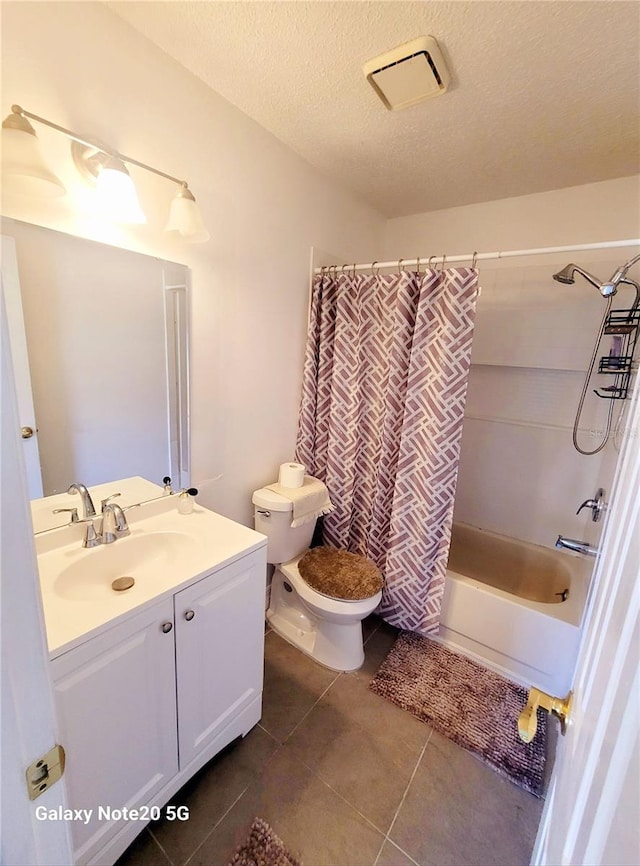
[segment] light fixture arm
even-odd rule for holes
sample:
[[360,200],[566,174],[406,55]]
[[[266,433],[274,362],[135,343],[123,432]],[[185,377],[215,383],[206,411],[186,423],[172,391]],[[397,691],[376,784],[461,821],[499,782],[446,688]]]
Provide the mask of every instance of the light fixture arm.
[[34,121],[61,133],[70,140],[72,160],[81,175],[94,186],[101,213],[117,221],[134,224],[147,222],[126,164],[133,165],[170,181],[179,187],[172,200],[165,231],[193,243],[207,242],[210,238],[195,199],[186,180],[178,178],[145,163],[123,154],[100,141],[75,132],[14,104],[11,108],[11,113],[2,123],[2,159],[3,189],[18,194],[49,196],[65,194],[65,187],[55,173],[49,169],[41,152],[35,130],[29,121]]
[[15,114],[28,118],[51,128],[63,134],[74,141],[95,151],[99,150],[114,158],[119,159],[123,162],[132,164],[165,178],[175,183],[184,188],[188,188],[188,184],[186,180],[179,179],[155,168],[101,144],[98,148],[95,141],[90,141],[78,134],[70,130],[44,118],[28,111],[16,104],[11,106],[11,111]]

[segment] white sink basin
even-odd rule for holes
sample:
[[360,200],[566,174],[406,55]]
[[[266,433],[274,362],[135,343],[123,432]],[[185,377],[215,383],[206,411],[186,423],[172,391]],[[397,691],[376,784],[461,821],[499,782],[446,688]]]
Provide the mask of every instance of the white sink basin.
[[197,544],[194,538],[184,533],[168,531],[164,532],[149,532],[144,535],[119,539],[114,543],[83,551],[72,564],[62,569],[52,585],[52,591],[63,598],[74,600],[98,600],[114,593],[122,594],[110,586],[114,580],[121,577],[132,577],[135,582],[133,587],[123,592],[130,593],[143,582],[158,581],[161,570],[178,566],[182,560],[191,556]]
[[[54,656],[71,648],[91,634],[120,618],[132,615],[143,604],[173,595],[180,587],[212,573],[232,561],[267,543],[265,537],[196,504],[192,513],[185,515],[177,513],[177,497],[167,496],[126,512],[132,535],[88,550],[81,545],[86,528],[80,523],[36,536],[36,548],[49,650]],[[122,591],[113,590],[111,582],[121,577],[133,577],[134,585]]]

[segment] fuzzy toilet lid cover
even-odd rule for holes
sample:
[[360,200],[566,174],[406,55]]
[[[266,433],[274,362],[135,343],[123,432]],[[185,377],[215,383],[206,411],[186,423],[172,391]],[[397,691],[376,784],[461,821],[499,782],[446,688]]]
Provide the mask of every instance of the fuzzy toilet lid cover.
[[298,564],[299,573],[308,585],[318,592],[329,597],[347,600],[362,600],[373,597],[382,589],[383,579],[380,571],[374,562],[363,556],[345,551],[326,547],[316,547],[309,550],[303,555]]

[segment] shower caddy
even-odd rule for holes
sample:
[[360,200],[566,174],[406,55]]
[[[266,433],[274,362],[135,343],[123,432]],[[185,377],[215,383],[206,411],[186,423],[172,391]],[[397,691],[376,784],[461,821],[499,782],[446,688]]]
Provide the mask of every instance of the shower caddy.
[[594,389],[594,393],[600,398],[614,400],[625,400],[629,395],[629,389],[633,368],[633,359],[640,326],[640,308],[635,307],[630,309],[614,310],[610,311],[605,323],[602,334],[612,336],[620,336],[621,342],[619,354],[611,354],[601,357],[598,368],[598,374],[608,374],[614,377],[613,384],[605,387]]

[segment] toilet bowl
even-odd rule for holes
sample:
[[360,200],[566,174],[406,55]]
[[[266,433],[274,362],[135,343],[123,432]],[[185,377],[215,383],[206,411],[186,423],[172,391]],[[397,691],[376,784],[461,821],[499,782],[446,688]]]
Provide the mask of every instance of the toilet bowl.
[[263,488],[253,494],[255,529],[268,537],[267,561],[276,566],[271,583],[270,601],[266,616],[268,622],[275,632],[319,663],[335,671],[353,671],[362,666],[364,659],[361,621],[376,609],[382,597],[381,591],[366,599],[349,600],[326,595],[312,588],[301,576],[298,563],[310,545],[315,525],[314,520],[292,529],[292,502],[272,490]]

